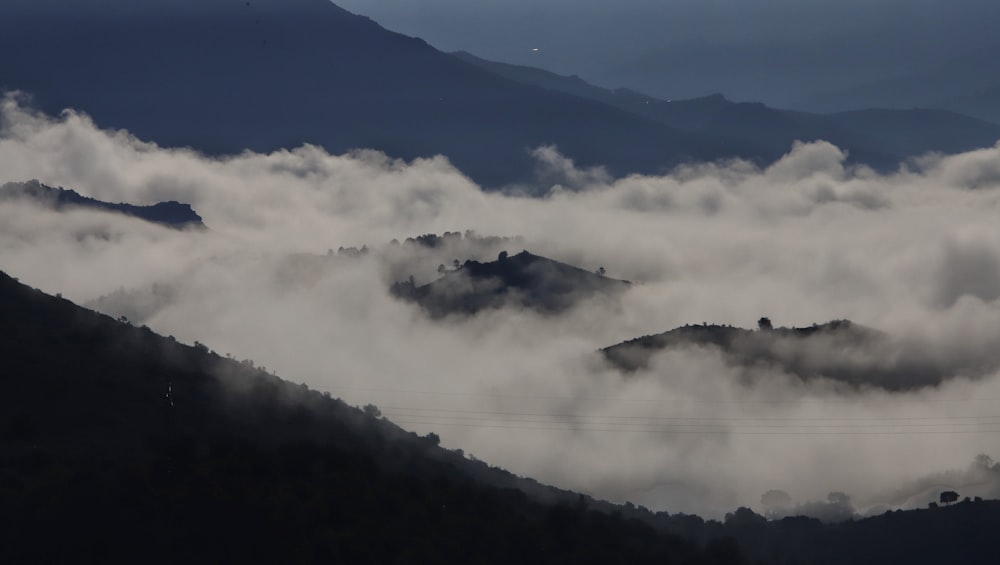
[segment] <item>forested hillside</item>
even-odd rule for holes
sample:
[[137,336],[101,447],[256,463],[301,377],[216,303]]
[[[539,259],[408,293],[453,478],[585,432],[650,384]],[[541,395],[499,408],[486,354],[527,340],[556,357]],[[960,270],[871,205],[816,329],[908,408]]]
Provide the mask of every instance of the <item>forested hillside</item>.
[[437,436],[417,437],[378,417],[378,408],[356,409],[316,391],[283,380],[252,364],[219,357],[202,344],[189,346],[40,293],[0,273],[0,354],[4,367],[0,381],[0,535],[6,562],[167,562],[532,563],[705,563],[740,562],[730,546],[714,543],[708,549],[657,531],[642,521],[586,509],[586,503],[545,505],[516,489],[491,487],[468,470],[474,467],[498,477],[514,478],[437,446]]

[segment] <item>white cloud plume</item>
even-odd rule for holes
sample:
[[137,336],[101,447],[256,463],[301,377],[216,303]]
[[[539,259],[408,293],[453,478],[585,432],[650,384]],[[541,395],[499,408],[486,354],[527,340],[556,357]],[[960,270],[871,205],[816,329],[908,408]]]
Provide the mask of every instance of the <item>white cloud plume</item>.
[[[565,185],[540,199],[484,193],[443,158],[402,163],[371,151],[332,156],[315,147],[210,160],[192,151],[160,148],[120,132],[101,131],[86,117],[69,111],[57,118],[37,115],[9,96],[0,109],[0,181],[38,180],[101,199],[143,204],[172,199],[191,203],[209,227],[208,232],[179,232],[101,213],[81,211],[58,214],[23,204],[0,204],[0,268],[32,285],[85,303],[123,288],[118,304],[146,300],[133,309],[154,330],[248,359],[356,404],[373,402],[394,420],[520,474],[616,500],[628,499],[658,509],[718,515],[741,504],[760,508],[760,495],[773,488],[788,491],[796,503],[825,499],[830,491],[847,491],[856,507],[914,503],[899,488],[966,463],[997,445],[1000,380],[994,365],[1000,333],[1000,234],[994,226],[1000,210],[1000,146],[953,157],[929,156],[890,176],[845,166],[843,152],[824,142],[796,145],[781,161],[763,170],[743,162],[691,165],[661,177],[608,178],[602,170],[579,171],[550,148],[538,155]],[[599,347],[689,323],[753,324],[763,314],[779,325],[802,325],[844,318],[883,330],[946,367],[980,363],[980,379],[954,378],[937,387],[896,394],[879,390],[847,391],[827,381],[803,381],[760,367],[749,381],[710,349],[669,351],[655,357],[650,370],[625,378],[594,354]],[[412,273],[420,283],[434,278],[438,264],[472,258],[484,260],[521,248],[636,283],[619,302],[594,301],[555,318],[518,310],[490,311],[471,318],[432,321],[413,306],[390,298],[388,285]],[[387,243],[394,238],[464,229],[525,239],[476,245],[462,239],[413,255]],[[327,249],[368,244],[374,251],[360,257],[326,257]],[[952,485],[963,494],[998,495],[996,484]],[[149,302],[154,284],[161,285],[159,301]]]

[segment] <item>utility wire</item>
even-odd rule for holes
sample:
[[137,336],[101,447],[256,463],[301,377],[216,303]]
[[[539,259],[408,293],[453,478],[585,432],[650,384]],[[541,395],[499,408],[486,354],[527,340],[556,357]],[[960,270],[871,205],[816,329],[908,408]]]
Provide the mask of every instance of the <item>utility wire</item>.
[[[637,433],[660,434],[704,434],[734,436],[864,436],[991,434],[1000,433],[1000,415],[887,416],[883,417],[821,416],[741,416],[639,415],[591,415],[567,413],[549,413],[390,405],[380,407],[393,422],[402,425],[536,431]],[[610,396],[580,397],[405,389],[370,387],[336,386],[340,389],[447,397],[564,400],[573,402],[606,400],[650,404],[664,404],[662,399],[622,399]],[[802,400],[717,400],[686,399],[685,403],[706,404],[762,405],[798,403]],[[962,403],[995,401],[999,399],[978,397],[966,399],[921,399],[919,403]],[[858,401],[849,399],[820,400],[822,404],[847,403],[855,406]]]
[[880,430],[868,428],[857,428],[849,430],[830,430],[826,429],[806,430],[787,429],[783,431],[748,431],[744,429],[732,428],[688,428],[675,426],[646,428],[630,427],[596,427],[592,425],[554,427],[550,425],[525,425],[492,423],[483,421],[453,422],[418,420],[409,420],[405,418],[389,418],[395,423],[402,425],[417,425],[426,426],[538,431],[642,433],[667,435],[682,434],[701,434],[735,436],[862,436],[989,434],[1000,434],[1000,427],[971,430],[962,429],[948,430]]
[[[561,400],[578,402],[611,400],[624,403],[663,404],[663,399],[630,399],[617,396],[577,396],[534,394],[514,394],[478,391],[474,392],[464,391],[452,391],[353,386],[347,385],[336,385],[329,388],[332,390],[351,390],[369,392],[377,392],[412,395],[455,397],[468,397],[530,399]],[[798,404],[805,400],[825,404],[845,404],[856,405],[858,400],[854,398],[829,399],[825,398],[810,398],[804,399],[745,400],[703,399],[685,399],[686,403],[703,404],[760,405]],[[920,404],[943,403],[1000,402],[1000,398],[979,397],[960,399],[919,399]],[[906,393],[893,393],[901,395]]]
[[[768,416],[758,417],[754,416],[730,417],[635,415],[601,415],[591,416],[568,413],[539,413],[478,410],[442,408],[389,406],[381,406],[382,409],[416,413],[407,416],[422,416],[424,412],[432,415],[451,414],[485,416],[501,416],[513,418],[564,418],[568,419],[591,418],[603,418],[615,420],[732,422],[849,422],[864,426],[866,422],[902,422],[925,421],[962,421],[997,420],[997,422],[984,422],[1000,424],[1000,415],[960,416],[872,417],[855,417],[845,416],[823,417],[774,417]],[[463,416],[441,416],[451,418],[458,418]]]
[[555,414],[396,406],[383,406],[391,420],[399,424],[427,426],[515,430],[591,432],[619,432],[675,434],[756,435],[787,436],[888,435],[1000,434],[1000,415],[968,416],[876,417],[740,417],[597,415]]

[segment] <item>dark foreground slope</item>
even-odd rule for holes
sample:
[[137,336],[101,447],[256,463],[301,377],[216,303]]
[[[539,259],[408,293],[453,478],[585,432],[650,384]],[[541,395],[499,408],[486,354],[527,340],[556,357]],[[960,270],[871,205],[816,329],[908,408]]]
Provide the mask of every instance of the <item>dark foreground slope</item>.
[[458,454],[438,448],[434,437],[421,438],[335,399],[282,380],[248,364],[220,358],[201,345],[187,346],[32,290],[0,272],[0,545],[5,563],[323,562],[328,563],[720,563],[716,556],[698,546],[655,531],[645,523],[601,513],[570,505],[544,506],[516,490],[489,487],[466,471],[471,464]]
[[552,144],[584,166],[605,165],[614,173],[657,172],[684,160],[756,155],[741,143],[716,141],[696,134],[678,131],[598,103],[513,82],[458,60],[416,39],[387,31],[366,18],[349,13],[326,0],[99,0],[5,0],[0,26],[0,59],[0,88],[28,91],[43,110],[55,114],[68,107],[89,113],[101,127],[124,128],[143,139],[169,146],[190,146],[212,154],[272,150],[314,143],[334,153],[369,147],[406,159],[444,154],[465,173],[489,187],[524,180],[533,174],[532,148]]
[[417,287],[412,281],[395,284],[392,288],[393,295],[419,303],[431,316],[440,317],[452,314],[474,314],[483,310],[509,306],[527,308],[550,314],[563,312],[581,301],[602,296],[614,296],[628,288],[629,282],[614,279],[524,251],[510,257],[504,251],[495,262],[467,261],[455,270],[448,272],[433,282]]
[[993,564],[1000,553],[1000,502],[962,501],[947,507],[900,512],[835,525],[798,517],[770,522],[744,508],[720,522],[599,503],[578,495],[547,505],[517,489],[488,487],[484,482],[517,482],[510,475],[437,447],[434,436],[421,438],[335,399],[282,380],[246,363],[219,358],[202,345],[186,346],[35,291],[0,273],[0,545],[5,563],[259,563],[777,563],[877,565],[883,563],[934,564],[938,563]]
[[703,520],[696,516],[658,516],[652,520],[660,527],[699,540],[734,540],[749,562],[765,562],[786,564],[861,565],[905,564],[910,565],[936,565],[940,564],[985,565],[996,563],[1000,550],[1000,537],[996,536],[996,529],[1000,521],[1000,501],[965,500],[948,506],[916,510],[888,512],[878,516],[829,524],[813,518],[793,517],[770,521],[744,507],[727,515],[723,522]]
[[109,203],[81,195],[72,189],[56,188],[50,187],[34,180],[21,183],[8,183],[0,186],[0,204],[7,200],[24,200],[59,211],[77,208],[88,209],[116,213],[134,217],[169,227],[180,229],[189,228],[205,228],[202,219],[189,205],[173,201],[161,202],[151,205],[143,206],[124,203]]

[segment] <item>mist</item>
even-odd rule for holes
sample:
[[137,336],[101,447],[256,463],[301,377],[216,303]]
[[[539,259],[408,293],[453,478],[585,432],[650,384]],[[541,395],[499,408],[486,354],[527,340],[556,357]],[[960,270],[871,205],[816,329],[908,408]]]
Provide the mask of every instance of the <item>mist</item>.
[[[112,214],[81,210],[59,213],[16,201],[0,204],[0,269],[31,285],[177,337],[256,364],[357,405],[375,403],[390,420],[420,433],[437,432],[443,445],[543,482],[657,510],[719,516],[742,505],[762,511],[761,495],[783,489],[798,506],[846,492],[856,511],[923,506],[945,485],[965,496],[1000,496],[997,475],[968,469],[981,452],[995,456],[1000,379],[995,350],[1000,337],[1000,235],[994,226],[1000,205],[1000,146],[950,157],[926,155],[887,175],[845,165],[845,153],[829,143],[796,144],[778,163],[763,169],[738,161],[683,166],[664,176],[612,177],[600,169],[581,170],[551,147],[534,152],[547,195],[529,199],[515,186],[502,193],[485,193],[442,157],[403,162],[369,150],[333,156],[314,146],[212,159],[189,150],[165,149],[121,131],[103,130],[82,114],[41,115],[12,94],[0,108],[0,182],[34,179],[107,201],[147,204],[170,199],[192,204],[209,229],[183,232]],[[736,367],[711,348],[670,349],[654,356],[648,368],[625,376],[596,353],[603,346],[688,324],[713,323],[752,327],[762,315],[785,327],[845,318],[885,332],[951,371],[938,385],[894,391],[819,378],[804,380],[771,366]],[[390,285],[411,275],[420,284],[436,279],[438,265],[473,259],[485,261],[524,250],[635,283],[618,299],[585,301],[557,316],[512,307],[438,319],[389,294]],[[467,230],[511,239],[478,238],[470,232],[433,248],[405,244],[406,237]],[[337,253],[339,247],[364,247],[365,253]]]

